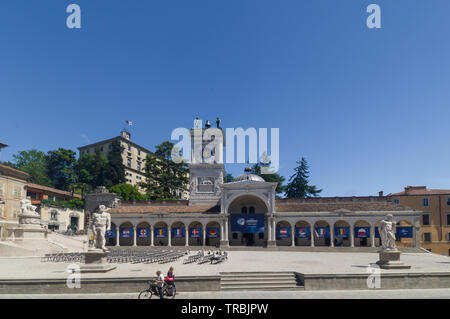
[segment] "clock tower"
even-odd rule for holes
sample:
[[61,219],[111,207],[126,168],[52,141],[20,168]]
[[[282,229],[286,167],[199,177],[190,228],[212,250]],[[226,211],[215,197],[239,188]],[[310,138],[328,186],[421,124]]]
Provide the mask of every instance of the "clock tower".
[[223,183],[224,172],[223,155],[223,148],[225,144],[223,131],[220,126],[220,121],[217,117],[216,127],[212,128],[210,122],[206,121],[204,128],[201,122],[198,118],[194,122],[194,128],[190,130],[191,138],[191,164],[189,164],[190,182],[190,196],[189,205],[214,205],[219,204],[221,195],[219,185]]

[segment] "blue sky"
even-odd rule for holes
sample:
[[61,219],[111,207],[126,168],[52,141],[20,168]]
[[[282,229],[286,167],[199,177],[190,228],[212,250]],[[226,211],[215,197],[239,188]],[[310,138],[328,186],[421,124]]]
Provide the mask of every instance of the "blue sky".
[[[213,121],[219,116],[224,127],[280,127],[280,173],[288,178],[293,172],[295,161],[304,155],[311,165],[311,182],[324,190],[322,196],[375,195],[380,189],[388,193],[402,190],[405,185],[426,185],[431,188],[450,188],[449,106],[450,96],[450,2],[446,0],[398,0],[394,1],[334,0],[231,0],[227,1],[209,0],[120,1],[78,0],[1,0],[0,6],[0,106],[1,112],[0,141],[10,145],[2,153],[2,160],[11,160],[13,153],[34,148],[46,151],[60,147],[75,149],[80,146],[118,135],[126,120],[133,121],[132,138],[135,142],[149,148],[169,138],[175,127],[190,127],[195,116]],[[82,9],[82,30],[71,30],[66,27],[66,6],[76,2]],[[381,6],[383,29],[373,30],[366,28],[366,7],[373,2]],[[227,170],[236,175],[241,174],[243,165],[227,165]]]

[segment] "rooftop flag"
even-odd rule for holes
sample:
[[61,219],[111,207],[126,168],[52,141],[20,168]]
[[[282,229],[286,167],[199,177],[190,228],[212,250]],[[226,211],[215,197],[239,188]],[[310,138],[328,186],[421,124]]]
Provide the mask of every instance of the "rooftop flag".
[[130,126],[132,126],[132,122],[128,120],[126,120],[125,123],[126,124]]

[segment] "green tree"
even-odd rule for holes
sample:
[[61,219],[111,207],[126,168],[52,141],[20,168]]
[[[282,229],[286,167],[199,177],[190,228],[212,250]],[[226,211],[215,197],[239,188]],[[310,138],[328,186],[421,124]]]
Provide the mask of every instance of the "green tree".
[[46,155],[42,152],[34,149],[27,151],[21,151],[17,154],[13,155],[13,163],[12,167],[30,174],[29,182],[45,186],[52,186],[51,182],[47,174],[47,168]]
[[124,149],[118,141],[111,142],[111,150],[108,154],[108,164],[106,176],[109,181],[112,185],[123,184],[126,182],[125,173],[125,168],[123,164],[122,154]]
[[106,157],[102,152],[98,151],[97,151],[95,155],[95,159],[94,163],[93,172],[94,177],[92,185],[94,188],[100,186],[104,186],[108,188],[112,186],[112,182],[109,180],[108,175],[108,171],[109,167],[108,162]]
[[46,156],[47,168],[47,174],[51,182],[52,186],[58,189],[65,190],[70,190],[72,184],[76,182],[76,178],[74,168],[76,161],[75,157],[76,153],[72,150],[61,148],[57,150],[49,151]]
[[[146,191],[150,199],[175,199],[180,198],[179,194],[187,188],[188,180],[188,171],[186,163],[182,161],[178,164],[172,160],[172,151],[174,144],[168,141],[166,141],[155,147],[156,149],[154,155],[148,155],[145,164],[145,172],[146,180],[140,184]],[[175,154],[179,156],[181,154]]]
[[296,162],[299,165],[294,169],[295,173],[290,178],[285,190],[285,194],[287,198],[297,198],[318,197],[322,190],[315,187],[317,186],[309,185],[309,179],[310,175],[308,163],[304,157],[302,157],[301,160]]
[[111,187],[109,190],[114,193],[121,197],[122,202],[123,201],[130,201],[145,200],[146,196],[145,195],[140,193],[138,189],[132,185],[128,184],[119,184]]
[[74,168],[75,174],[75,182],[72,186],[74,191],[79,190],[83,197],[83,198],[88,190],[91,190],[94,184],[94,180],[96,180],[95,171],[94,173],[96,157],[92,154],[82,154],[75,164]]
[[265,166],[268,167],[268,165],[266,164],[260,163],[258,164],[254,164],[252,167],[251,173],[257,175],[261,177],[267,182],[274,182],[278,183],[276,189],[276,195],[278,195],[282,194],[285,190],[286,186],[282,184],[285,182],[285,178],[277,173],[269,174],[262,174],[261,172],[261,168]]
[[225,183],[229,183],[233,181],[234,179],[233,175],[230,173],[226,173],[225,171],[224,182]]

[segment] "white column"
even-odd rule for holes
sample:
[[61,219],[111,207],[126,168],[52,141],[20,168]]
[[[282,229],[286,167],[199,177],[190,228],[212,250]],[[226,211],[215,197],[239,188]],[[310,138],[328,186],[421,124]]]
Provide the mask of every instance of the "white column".
[[224,224],[225,230],[225,239],[223,240],[229,240],[228,231],[228,218],[226,218],[225,221],[225,226]]
[[224,220],[221,220],[220,225],[220,236],[222,242],[224,239]]
[[268,227],[268,241],[272,241],[272,222],[270,217],[269,216],[267,221]]
[[137,246],[137,236],[136,231],[137,229],[134,225],[133,228],[133,246]]
[[185,226],[185,246],[188,246],[189,245],[188,240],[189,242],[189,238],[188,234],[189,236],[188,232],[189,228]]
[[349,245],[353,248],[355,247],[354,244],[354,227],[352,224],[350,227],[350,244],[352,245]]
[[330,226],[330,247],[334,247],[334,224],[333,224],[331,225]]
[[310,245],[311,247],[315,247],[314,240],[314,234],[315,232],[314,227],[313,225],[310,229],[310,235],[311,241]]
[[272,218],[272,240],[276,241],[276,225],[275,218]]
[[168,246],[171,246],[171,226],[169,226],[168,229]]
[[370,233],[371,247],[375,247],[375,226],[373,225],[371,225],[370,229]]
[[151,242],[150,246],[154,246],[154,226],[151,226],[150,229]]
[[206,226],[203,226],[202,229],[202,238],[203,240],[202,245],[205,246],[206,244]]
[[116,247],[118,247],[121,245],[119,244],[120,238],[120,228],[118,227],[116,227]]
[[295,247],[295,226],[291,226],[291,246],[294,247]]

